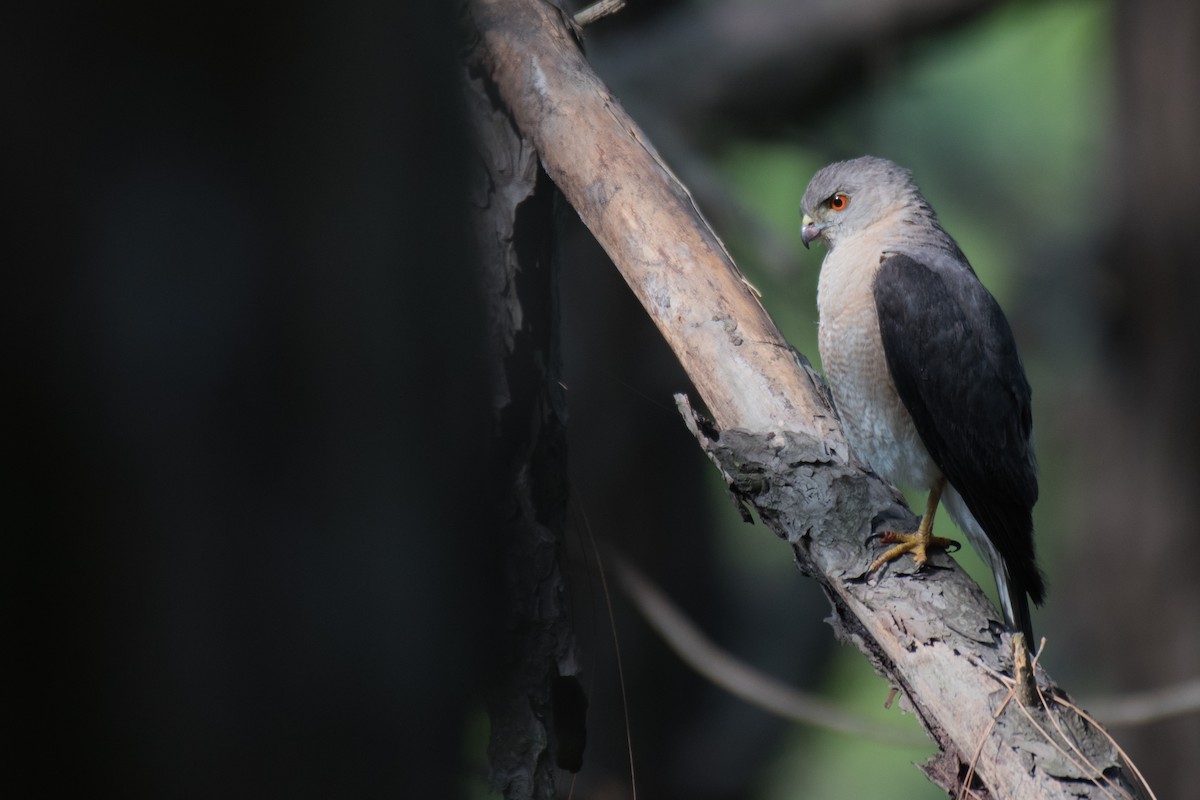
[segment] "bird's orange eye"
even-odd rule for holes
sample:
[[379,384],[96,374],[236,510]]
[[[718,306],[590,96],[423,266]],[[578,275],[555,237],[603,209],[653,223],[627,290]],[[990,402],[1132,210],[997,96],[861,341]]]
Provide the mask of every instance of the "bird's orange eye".
[[835,211],[842,211],[848,207],[850,199],[848,195],[844,193],[838,193],[829,199],[829,207]]

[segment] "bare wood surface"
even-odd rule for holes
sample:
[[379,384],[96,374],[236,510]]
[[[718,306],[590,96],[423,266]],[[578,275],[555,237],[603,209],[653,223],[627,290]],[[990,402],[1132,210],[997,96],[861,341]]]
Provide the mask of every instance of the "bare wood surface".
[[945,555],[933,557],[933,568],[907,579],[903,562],[868,582],[864,574],[873,554],[864,542],[883,525],[915,527],[915,520],[891,488],[850,461],[839,427],[817,384],[792,353],[683,188],[587,64],[565,21],[552,5],[534,0],[473,0],[467,5],[471,25],[479,32],[490,77],[520,130],[533,141],[544,167],[612,259],[683,364],[719,428],[719,435],[685,408],[685,417],[740,499],[792,545],[801,568],[822,583],[835,609],[835,628],[869,657],[881,674],[899,688],[943,752],[924,768],[933,781],[955,793],[972,772],[982,781],[970,797],[1057,798],[1133,796],[1114,749],[1049,691],[1050,677],[1039,672],[1046,708],[1025,709],[1012,699],[1003,673],[1011,671],[1010,638],[983,592]]
[[491,56],[492,75],[519,128],[533,141],[545,168],[619,269],[686,369],[718,426],[765,430],[782,428],[804,431],[836,445],[841,434],[810,400],[813,390],[807,378],[797,370],[788,346],[733,264],[721,242],[701,218],[690,197],[582,57],[578,45],[552,5],[535,3],[485,0],[469,6]]

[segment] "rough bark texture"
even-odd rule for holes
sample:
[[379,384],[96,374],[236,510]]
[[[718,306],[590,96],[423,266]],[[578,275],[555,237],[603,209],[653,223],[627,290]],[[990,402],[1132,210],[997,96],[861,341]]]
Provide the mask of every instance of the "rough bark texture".
[[984,593],[944,552],[933,555],[927,568],[915,574],[901,563],[869,579],[865,571],[877,553],[869,545],[870,535],[888,529],[913,529],[918,522],[891,487],[874,475],[836,456],[808,437],[782,432],[708,431],[684,408],[695,435],[725,476],[736,499],[756,511],[767,526],[791,544],[800,570],[821,583],[834,608],[830,621],[840,637],[862,651],[881,675],[902,691],[907,703],[942,751],[922,767],[930,779],[950,792],[957,791],[971,767],[979,779],[971,783],[976,797],[1103,797],[1115,787],[1136,795],[1117,754],[1103,734],[1055,698],[1068,699],[1039,668],[1037,678],[1046,702],[1023,709],[1001,676],[1012,677],[1011,638]]
[[539,168],[534,150],[494,99],[494,87],[472,58],[467,93],[480,161],[473,192],[477,242],[484,267],[493,396],[492,465],[499,477],[496,496],[491,499],[495,535],[500,539],[500,568],[504,584],[504,641],[488,703],[492,729],[489,753],[492,786],[511,798],[554,798],[554,761],[578,769],[585,706],[576,676],[578,669],[563,567],[561,542],[567,504],[565,424],[565,394],[561,387],[553,248],[554,187]]
[[[791,543],[801,569],[820,580],[833,603],[835,627],[899,687],[944,752],[926,770],[932,779],[953,793],[971,765],[982,787],[976,797],[1102,797],[1107,778],[1125,784],[1113,751],[1074,714],[1051,702],[1052,711],[1029,711],[1047,732],[1040,732],[1008,695],[1000,674],[1010,669],[1010,638],[985,595],[945,556],[935,556],[932,568],[911,579],[901,563],[868,583],[863,574],[872,557],[864,542],[881,525],[916,526],[891,489],[850,461],[841,432],[816,380],[792,354],[683,189],[590,68],[560,15],[552,6],[532,0],[476,0],[468,5],[471,22],[481,34],[485,66],[519,128],[532,142],[546,170],[616,264],[684,365],[722,432],[694,425],[699,439],[724,472],[736,496],[756,510],[774,531]],[[1080,755],[1062,756],[1050,742],[1066,733]],[[1039,672],[1038,681],[1050,698],[1051,679]]]

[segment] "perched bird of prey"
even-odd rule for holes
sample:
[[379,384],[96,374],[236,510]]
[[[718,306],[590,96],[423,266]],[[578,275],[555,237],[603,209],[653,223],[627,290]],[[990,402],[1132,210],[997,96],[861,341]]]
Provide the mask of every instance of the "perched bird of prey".
[[925,563],[927,547],[947,547],[952,541],[931,535],[939,500],[993,570],[1008,627],[1025,633],[1027,646],[1034,647],[1028,599],[1041,604],[1046,587],[1035,561],[1031,512],[1039,493],[1031,437],[1031,393],[1008,321],[904,168],[881,158],[866,157],[830,164],[814,175],[802,199],[802,240],[806,247],[815,239],[825,240],[828,251],[821,269],[818,290],[820,356],[847,439],[856,456],[892,484],[928,490],[928,502],[917,533],[887,532],[884,541],[897,544],[871,565],[871,571],[910,551],[919,567]]

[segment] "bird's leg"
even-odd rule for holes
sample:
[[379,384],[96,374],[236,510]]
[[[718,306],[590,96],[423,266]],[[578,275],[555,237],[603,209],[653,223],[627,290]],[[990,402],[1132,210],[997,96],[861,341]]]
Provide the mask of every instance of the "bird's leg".
[[932,548],[946,549],[959,546],[956,541],[932,535],[933,522],[945,483],[945,477],[938,479],[929,493],[925,513],[916,532],[910,533],[903,533],[892,531],[885,531],[880,538],[883,543],[897,543],[873,562],[867,572],[873,572],[885,564],[898,558],[907,552],[912,552],[916,566],[921,568],[928,558],[927,549]]

